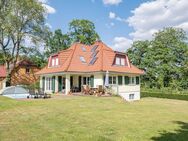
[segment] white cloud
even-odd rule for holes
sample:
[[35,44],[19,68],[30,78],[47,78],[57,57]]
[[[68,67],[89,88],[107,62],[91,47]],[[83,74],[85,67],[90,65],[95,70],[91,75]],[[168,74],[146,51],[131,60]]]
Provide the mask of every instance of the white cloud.
[[56,13],[56,10],[48,4],[48,0],[37,0],[42,3],[42,5],[45,9],[47,14],[52,14]]
[[112,12],[109,13],[109,18],[112,19],[114,19],[116,16],[116,14]]
[[188,32],[188,14],[186,14],[188,7],[188,0],[154,0],[156,1],[152,1],[143,3],[138,7],[132,11],[133,15],[126,20],[129,24],[129,26],[133,27],[134,31],[135,32],[130,33],[131,37],[136,40],[141,39],[150,39],[152,38],[152,34],[161,29],[165,27],[177,27],[182,28],[186,31]]
[[121,0],[103,0],[103,3],[106,5],[117,5],[123,1]]
[[112,19],[114,19],[121,22],[126,22],[126,20],[118,16],[113,12],[110,12],[109,14],[109,18]]
[[115,37],[113,40],[113,45],[112,46],[114,50],[119,51],[125,52],[128,48],[130,48],[133,42],[132,40],[125,37]]

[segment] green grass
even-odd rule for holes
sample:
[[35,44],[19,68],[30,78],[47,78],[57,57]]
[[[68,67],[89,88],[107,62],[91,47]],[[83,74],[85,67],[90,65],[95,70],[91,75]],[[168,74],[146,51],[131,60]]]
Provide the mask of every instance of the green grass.
[[67,141],[145,141],[187,141],[188,137],[188,101],[174,100],[155,98],[144,98],[140,101],[128,103],[123,101],[120,97],[94,97],[72,96],[68,96],[58,99],[54,99],[23,101],[18,101],[2,97],[0,97],[0,141],[61,141],[59,140]]

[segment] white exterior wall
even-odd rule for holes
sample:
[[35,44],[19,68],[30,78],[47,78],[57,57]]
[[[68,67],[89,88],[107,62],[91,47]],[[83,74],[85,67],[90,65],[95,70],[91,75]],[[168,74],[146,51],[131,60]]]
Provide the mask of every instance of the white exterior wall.
[[103,85],[104,84],[103,81],[103,74],[94,74],[94,87],[97,88],[99,84],[100,85]]
[[[110,85],[112,86],[112,90],[117,94],[121,96],[121,97],[127,101],[141,100],[140,99],[140,84],[138,85],[136,85],[136,78],[135,80],[135,84],[125,84],[124,80],[124,76],[135,77],[139,75],[134,75],[128,74],[130,75],[114,74],[110,75],[109,73],[109,76],[116,76],[116,80],[117,84],[115,85]],[[122,85],[118,85],[118,76],[123,76],[122,79],[122,83],[123,81]],[[134,94],[134,99],[129,99],[129,95],[132,94]]]

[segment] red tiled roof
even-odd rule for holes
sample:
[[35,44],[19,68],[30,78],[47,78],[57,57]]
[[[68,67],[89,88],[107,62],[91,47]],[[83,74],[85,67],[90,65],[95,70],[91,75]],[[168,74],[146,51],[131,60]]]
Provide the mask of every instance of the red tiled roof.
[[6,77],[6,69],[4,65],[0,65],[0,77]]
[[[123,53],[121,53],[121,55],[123,54],[127,60],[129,65],[127,66],[118,66],[113,64],[114,62],[115,57],[117,54],[118,53],[114,51],[103,43],[101,42],[96,42],[95,44],[90,46],[77,43],[73,44],[69,49],[61,51],[56,54],[58,54],[59,62],[59,66],[55,67],[48,67],[48,65],[38,72],[36,74],[40,75],[43,74],[55,73],[68,72],[88,72],[105,71],[118,72],[125,73],[144,74],[144,71],[141,70],[136,67],[130,63],[127,55]],[[91,57],[92,53],[91,50],[94,45],[98,45],[98,48],[95,50],[98,51],[97,56],[96,54],[97,59],[93,65],[91,65],[89,64],[92,58]],[[82,56],[85,58],[86,62],[87,63],[82,63],[80,60],[80,56]],[[86,50],[87,51],[83,51],[81,47],[83,46]]]

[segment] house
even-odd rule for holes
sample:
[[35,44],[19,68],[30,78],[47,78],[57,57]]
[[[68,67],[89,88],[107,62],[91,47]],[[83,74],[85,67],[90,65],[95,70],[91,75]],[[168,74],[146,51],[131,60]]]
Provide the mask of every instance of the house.
[[[34,83],[39,79],[38,76],[35,75],[36,72],[40,70],[34,63],[28,60],[22,60],[17,62],[15,67],[16,68],[12,69],[12,65],[10,65],[11,71],[11,84],[12,86],[19,85],[29,85]],[[6,69],[5,65],[1,65],[0,68],[0,89],[5,88],[6,86]]]
[[66,50],[64,50],[50,56],[48,60],[48,65],[38,72],[36,74],[40,76],[40,85],[43,90],[47,93],[56,93],[60,92],[61,93],[68,94],[71,88],[77,87],[79,91],[83,85],[89,85],[95,88],[99,86],[105,84],[105,77],[108,72],[109,85],[114,91],[116,93],[120,95],[127,100],[140,100],[140,75],[144,74],[144,72],[133,65],[130,62],[127,55],[125,53],[119,52],[113,50],[102,42],[98,41],[91,45],[85,45],[80,43],[76,43]]
[[0,90],[5,87],[6,87],[6,69],[4,65],[0,65]]

